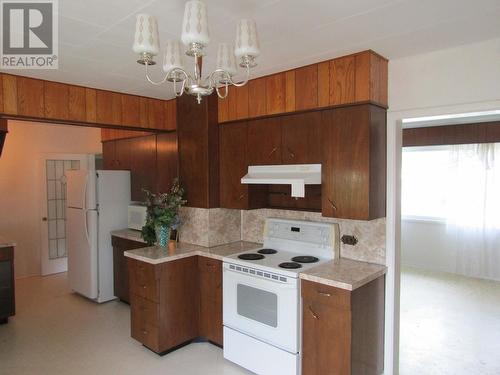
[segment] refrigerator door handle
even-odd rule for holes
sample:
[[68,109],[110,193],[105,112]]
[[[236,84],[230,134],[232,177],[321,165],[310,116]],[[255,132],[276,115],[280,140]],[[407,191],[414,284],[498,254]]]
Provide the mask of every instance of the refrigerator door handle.
[[85,226],[85,234],[88,245],[91,246],[89,233],[88,228],[88,210],[84,210],[85,214],[85,221],[84,219]]

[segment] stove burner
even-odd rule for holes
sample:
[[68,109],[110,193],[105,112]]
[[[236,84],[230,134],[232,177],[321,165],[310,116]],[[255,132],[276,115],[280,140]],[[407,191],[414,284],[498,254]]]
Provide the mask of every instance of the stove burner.
[[272,254],[276,254],[277,252],[277,250],[265,248],[262,249],[257,251],[258,253],[263,254],[269,255]]
[[287,269],[297,269],[302,267],[302,265],[298,263],[294,262],[284,262],[279,264],[279,267]]
[[314,263],[319,261],[320,260],[316,257],[312,256],[296,256],[291,259],[292,262],[305,263]]
[[242,254],[238,256],[239,259],[246,260],[259,260],[265,258],[264,255],[259,254],[255,253],[245,253],[247,254]]

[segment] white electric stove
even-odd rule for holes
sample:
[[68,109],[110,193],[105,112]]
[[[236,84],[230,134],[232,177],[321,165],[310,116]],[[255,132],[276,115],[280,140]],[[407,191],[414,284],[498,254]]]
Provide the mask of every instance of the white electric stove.
[[300,286],[298,277],[301,272],[339,257],[339,229],[338,224],[278,219],[267,219],[264,232],[264,243],[262,248],[251,251],[247,251],[224,258],[223,273],[224,357],[260,375],[300,375]]

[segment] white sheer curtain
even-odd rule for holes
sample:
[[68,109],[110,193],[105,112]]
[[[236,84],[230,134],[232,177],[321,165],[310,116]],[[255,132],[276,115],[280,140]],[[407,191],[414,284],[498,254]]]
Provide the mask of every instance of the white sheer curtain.
[[457,145],[451,146],[450,157],[450,166],[447,184],[449,194],[446,200],[446,218],[448,238],[451,240],[456,251],[456,272],[468,276],[500,280],[500,143],[490,144]]

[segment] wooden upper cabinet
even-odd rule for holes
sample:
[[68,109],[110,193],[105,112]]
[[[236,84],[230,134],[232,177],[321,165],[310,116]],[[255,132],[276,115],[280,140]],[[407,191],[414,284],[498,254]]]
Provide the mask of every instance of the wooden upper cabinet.
[[296,106],[295,101],[295,72],[296,71],[293,70],[285,72],[285,111],[288,112],[295,111]]
[[249,96],[248,94],[249,118],[262,116],[266,115],[266,104],[267,100],[266,85],[266,77],[250,80],[248,84]]
[[17,114],[24,116],[43,118],[45,114],[44,107],[44,81],[23,77],[17,77]]
[[330,61],[326,61],[318,64],[318,107],[324,107],[330,105]]
[[89,122],[93,123],[97,122],[97,93],[95,89],[87,88],[85,88],[85,92],[86,114],[86,121]]
[[157,159],[156,164],[156,191],[162,193],[169,192],[172,185],[173,180],[178,177],[178,158],[177,135],[174,131],[169,133],[157,134],[156,151],[156,155]]
[[281,113],[285,112],[286,108],[286,89],[285,82],[286,80],[285,73],[280,73],[265,77],[266,87],[266,114],[272,114]]
[[140,127],[140,101],[138,96],[123,94],[121,94],[122,123],[122,125]]
[[281,118],[275,117],[271,118],[249,121],[248,124],[248,142],[247,146],[248,162],[249,165],[270,165],[281,164],[281,122]]
[[314,64],[305,67],[299,68],[295,70],[295,110],[301,110],[310,109],[318,107],[318,64]]
[[148,127],[154,129],[165,129],[164,110],[164,105],[162,100],[156,99],[148,98]]
[[355,55],[355,101],[372,101],[381,105],[386,106],[388,105],[388,97],[387,93],[388,81],[388,63],[386,59],[377,54],[372,51],[366,51]]
[[128,168],[125,169],[131,169],[131,199],[134,201],[142,201],[145,199],[145,195],[142,189],[146,189],[153,192],[156,188],[156,136],[154,135],[129,139],[130,144],[130,164]]
[[97,90],[96,99],[96,122],[104,124],[120,125],[122,118],[122,111],[121,94],[113,92],[101,90]]
[[44,81],[44,93],[45,113],[45,117],[53,119],[60,119],[65,120],[69,118],[69,86],[65,84],[54,82]]
[[17,99],[18,95],[17,84],[17,77],[12,75],[2,75],[3,108],[3,112],[7,114],[14,114],[14,115],[18,113],[18,103]]
[[176,130],[177,126],[176,119],[177,106],[176,103],[177,103],[175,99],[170,99],[172,100],[168,100],[164,101],[164,113],[165,129],[170,130]]
[[139,97],[139,119],[140,127],[144,128],[148,128],[148,99],[144,97]]
[[321,136],[322,121],[320,111],[311,112],[287,116],[282,118],[282,164],[316,164],[322,162],[321,143],[322,145]]
[[86,121],[86,95],[84,87],[69,85],[68,88],[68,119],[76,121]]
[[248,185],[241,184],[241,179],[247,172],[248,163],[247,160],[247,144],[248,138],[246,121],[238,123],[221,125],[219,132],[220,142],[219,140],[220,180],[220,204],[222,208],[244,209],[248,208]]
[[[116,142],[114,141],[108,141],[102,143],[103,164],[103,168],[106,170],[111,170],[118,169],[117,167],[116,156]],[[106,129],[102,129],[102,131],[104,130]]]
[[352,106],[323,111],[322,116],[323,127],[322,131],[323,149],[322,178],[322,212],[324,216],[349,219],[368,220],[385,216],[386,152],[386,110],[369,104],[357,106]]
[[330,72],[329,79],[330,83],[329,92],[329,105],[335,105],[353,103],[355,100],[355,56],[347,56],[330,61]]
[[230,86],[228,95],[225,100],[228,100],[228,120],[235,120],[248,118],[249,114],[249,98],[248,85],[240,87]]

